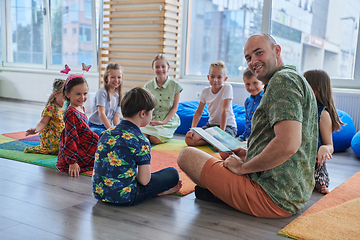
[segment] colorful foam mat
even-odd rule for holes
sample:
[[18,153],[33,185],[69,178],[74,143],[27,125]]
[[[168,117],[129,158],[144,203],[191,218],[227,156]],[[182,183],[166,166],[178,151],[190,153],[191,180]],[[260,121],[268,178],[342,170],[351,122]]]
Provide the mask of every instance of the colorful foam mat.
[[[36,154],[23,152],[24,148],[34,146],[40,145],[39,136],[35,135],[26,137],[24,131],[22,132],[18,132],[2,134],[0,136],[0,157],[24,162],[48,167],[52,168],[56,168],[57,155]],[[175,167],[179,172],[180,178],[184,184],[177,195],[186,195],[194,191],[195,183],[181,170],[177,164],[177,158],[180,152],[186,145],[185,140],[176,139],[172,139],[168,142],[163,144],[156,145],[152,147],[151,156],[152,156],[151,165],[152,172],[155,172],[166,167]],[[209,146],[201,146],[200,149],[213,155],[214,156],[218,156]],[[85,172],[84,175],[92,176],[92,172]]]
[[351,177],[322,198],[298,217],[281,230],[278,234],[296,239],[360,239],[360,171]]

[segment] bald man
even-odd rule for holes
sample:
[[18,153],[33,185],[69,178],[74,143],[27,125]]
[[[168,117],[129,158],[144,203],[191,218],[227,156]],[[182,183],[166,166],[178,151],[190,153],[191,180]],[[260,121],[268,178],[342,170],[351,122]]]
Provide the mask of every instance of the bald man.
[[207,200],[205,196],[212,195],[236,209],[245,213],[259,217],[272,218],[279,218],[288,217],[296,213],[303,208],[311,196],[314,186],[314,169],[316,157],[318,136],[317,115],[317,107],[315,97],[311,88],[305,79],[296,70],[293,66],[284,65],[280,55],[282,49],[271,36],[266,34],[257,34],[250,37],[245,44],[244,53],[248,67],[257,79],[265,84],[263,97],[252,118],[252,132],[248,140],[247,150],[241,148],[232,150],[232,154],[220,153],[224,160],[218,159],[196,148],[188,147],[181,152],[178,159],[179,166],[197,185],[195,193],[200,199]]

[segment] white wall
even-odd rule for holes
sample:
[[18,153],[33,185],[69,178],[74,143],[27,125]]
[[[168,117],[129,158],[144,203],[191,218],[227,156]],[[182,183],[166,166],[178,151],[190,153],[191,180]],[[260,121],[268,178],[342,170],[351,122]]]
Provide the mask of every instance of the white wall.
[[[0,97],[16,99],[28,101],[45,102],[48,100],[48,94],[50,94],[52,90],[52,85],[55,78],[67,79],[65,78],[68,76],[59,72],[51,71],[43,72],[43,71],[16,69],[3,69],[0,73]],[[89,85],[89,91],[92,92],[92,91],[96,92],[98,88],[98,74],[92,73],[83,73]]]
[[[180,83],[183,88],[183,90],[180,95],[180,102],[188,101],[199,100],[199,97],[198,97],[201,92],[205,87],[209,86],[209,82],[203,82],[196,80],[192,81],[187,79],[185,80],[180,80]],[[233,103],[238,104],[244,106],[244,103],[246,99],[246,98],[251,95],[246,91],[244,84],[238,83],[234,83],[233,85],[232,83],[234,96],[233,101]]]

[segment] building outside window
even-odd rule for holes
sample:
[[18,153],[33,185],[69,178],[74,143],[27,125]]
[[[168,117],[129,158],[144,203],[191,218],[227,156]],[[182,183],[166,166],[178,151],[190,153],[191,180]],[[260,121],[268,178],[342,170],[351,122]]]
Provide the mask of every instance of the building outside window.
[[18,1],[11,1],[11,27],[7,33],[7,43],[11,52],[8,52],[7,57],[7,62],[16,63],[22,63],[43,64],[44,60],[44,51],[43,47],[44,35],[44,31],[42,7],[42,0],[32,1],[20,0]]
[[87,19],[91,19],[92,18],[91,9],[92,9],[91,4],[91,0],[85,0],[85,16]]
[[[99,17],[93,16],[92,7],[93,2],[90,0],[74,0],[70,1],[56,0],[6,0],[1,2],[1,7],[11,14],[6,15],[6,44],[1,49],[6,51],[5,58],[3,62],[3,66],[19,67],[25,67],[42,69],[46,68],[59,69],[61,65],[67,64],[79,69],[82,64],[79,59],[84,59],[84,52],[86,52],[87,60],[86,64],[97,65],[97,48],[96,31],[98,31],[99,21]],[[99,6],[99,1],[95,0],[94,8]],[[96,26],[94,30],[92,26]]]
[[92,27],[91,25],[87,25],[81,24],[79,28],[79,40],[80,42],[84,42],[91,43],[92,39]]
[[[54,0],[50,0],[58,3],[58,7],[56,8],[56,12],[61,11],[61,9],[70,9],[70,15],[71,21],[62,24],[60,29],[68,29],[72,29],[72,34],[63,34],[61,37],[61,60],[60,65],[67,64],[70,66],[81,66],[83,62],[87,64],[94,65],[97,56],[94,56],[93,51],[95,45],[93,41],[94,30],[92,28],[92,18],[87,16],[92,15],[91,6],[91,1],[85,0],[62,1]],[[86,52],[86,58],[84,61],[84,52]],[[53,29],[58,29],[60,28],[54,26]],[[54,47],[51,52],[54,54]],[[65,16],[57,18],[60,19],[65,18],[63,17]],[[64,12],[62,13],[66,15],[68,13]],[[55,12],[55,9],[52,10]]]
[[262,0],[247,1],[241,0],[220,1],[212,0],[199,0],[195,1],[189,1],[188,12],[188,19],[187,32],[188,36],[186,44],[186,52],[185,71],[184,75],[191,76],[207,76],[210,63],[218,60],[222,60],[226,63],[228,71],[228,76],[232,78],[239,78],[246,67],[246,62],[243,56],[243,49],[246,39],[253,34],[261,31],[262,11]]
[[[229,81],[242,82],[242,73],[247,66],[243,53],[243,48],[247,38],[255,33],[261,33],[263,25],[269,25],[269,32],[282,48],[282,56],[284,63],[294,65],[301,73],[310,69],[325,69],[333,79],[354,79],[356,52],[358,41],[360,6],[360,0],[347,0],[343,1],[331,0],[318,1],[312,0],[272,0],[269,7],[265,6],[263,0],[190,0],[186,6],[187,14],[185,29],[186,38],[184,68],[182,72],[182,78],[196,78],[206,80],[210,63],[217,60],[221,60],[225,62],[228,68]],[[271,16],[270,22],[263,16],[264,12]]]
[[[360,45],[358,39],[359,30],[360,0],[324,0],[320,1],[309,0],[184,0],[184,28],[182,42],[181,79],[201,79],[206,81],[206,77],[210,63],[221,59],[227,64],[229,81],[234,82],[242,82],[242,74],[247,65],[243,55],[243,50],[246,39],[254,33],[269,32],[282,47],[282,57],[285,63],[295,65],[300,73],[310,69],[318,68],[326,70],[334,81],[342,81],[340,85],[353,86],[352,82],[347,80],[355,80],[360,87],[360,57],[355,54]],[[68,64],[80,68],[82,62],[86,55],[86,64],[97,65],[97,57],[98,45],[101,34],[97,34],[99,30],[99,15],[101,19],[101,2],[97,0],[5,0],[0,3],[4,10],[6,23],[3,23],[0,32],[4,35],[1,39],[1,49],[3,57],[3,66],[22,67],[26,65],[31,68],[46,69],[59,69],[60,65]]]
[[70,12],[71,22],[73,23],[77,23],[79,20],[79,13],[78,4],[73,4],[75,5],[70,5]]
[[[356,51],[359,16],[360,12],[360,1],[355,0],[339,1],[331,0],[325,1],[303,0],[272,0],[272,12],[271,33],[283,48],[283,54],[284,62],[288,62],[296,65],[301,72],[311,69],[324,69],[332,78],[353,78],[355,57]],[[282,28],[289,28],[287,30]]]
[[[2,34],[2,30],[1,25],[0,23],[0,56],[2,56],[2,43],[3,45],[2,41],[2,37],[1,39]],[[0,18],[1,20],[2,14],[2,13],[0,10]],[[2,4],[2,2],[0,2],[0,8],[1,10]]]

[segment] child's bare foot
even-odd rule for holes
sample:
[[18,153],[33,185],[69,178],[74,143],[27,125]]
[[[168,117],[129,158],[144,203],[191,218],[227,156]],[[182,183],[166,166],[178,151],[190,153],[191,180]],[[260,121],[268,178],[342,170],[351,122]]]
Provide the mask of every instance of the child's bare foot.
[[324,194],[328,194],[329,193],[329,189],[324,185],[319,185],[321,186],[315,186],[316,189],[320,192]]
[[180,190],[182,186],[182,180],[179,180],[178,184],[172,188],[171,188],[168,190],[162,193],[158,194],[158,196],[166,195],[169,194],[174,193]]
[[233,153],[223,152],[219,152],[220,157],[224,160],[232,154]]

